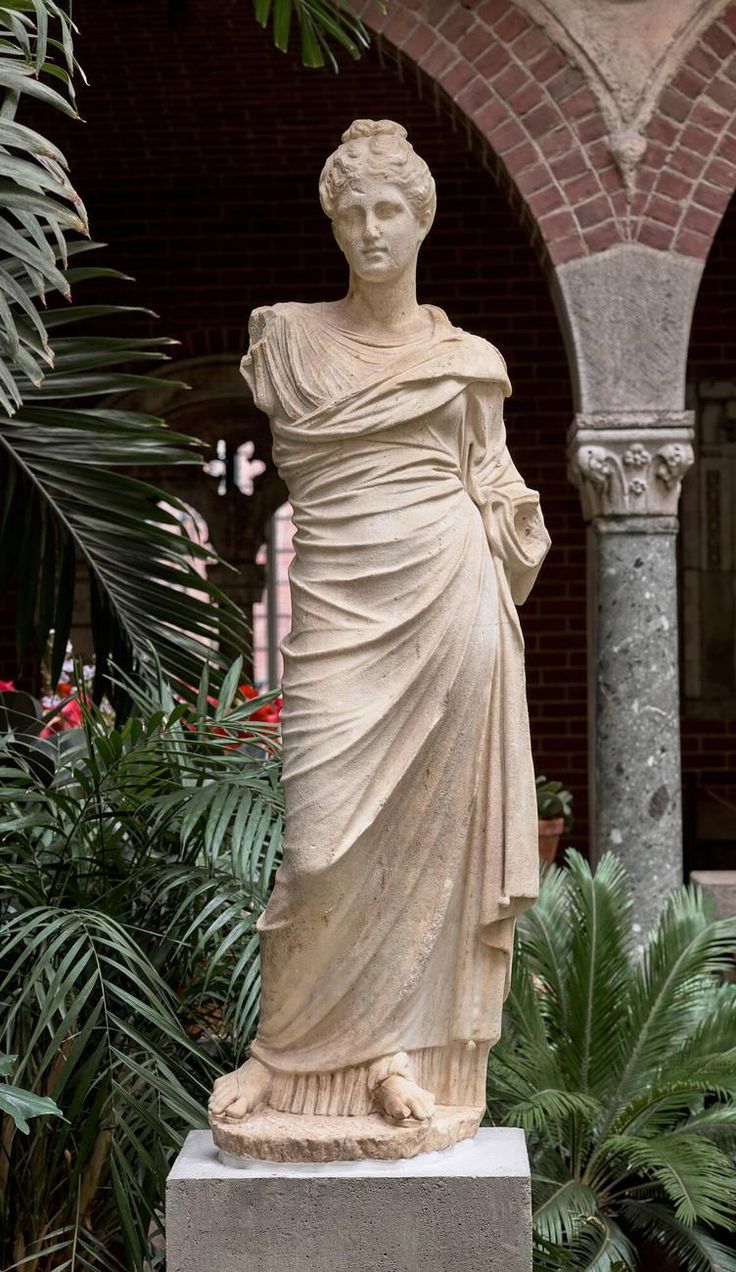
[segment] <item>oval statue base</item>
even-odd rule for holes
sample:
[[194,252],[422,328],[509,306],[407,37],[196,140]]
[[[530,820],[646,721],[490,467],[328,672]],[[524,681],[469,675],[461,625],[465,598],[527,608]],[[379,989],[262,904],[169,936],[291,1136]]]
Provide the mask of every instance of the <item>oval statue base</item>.
[[233,1165],[233,1159],[283,1162],[323,1162],[374,1159],[388,1160],[414,1157],[419,1154],[447,1148],[459,1141],[475,1137],[484,1111],[470,1107],[438,1106],[430,1119],[420,1122],[392,1123],[378,1113],[354,1116],[306,1115],[282,1112],[266,1107],[237,1122],[223,1118],[211,1118],[210,1123],[215,1144]]

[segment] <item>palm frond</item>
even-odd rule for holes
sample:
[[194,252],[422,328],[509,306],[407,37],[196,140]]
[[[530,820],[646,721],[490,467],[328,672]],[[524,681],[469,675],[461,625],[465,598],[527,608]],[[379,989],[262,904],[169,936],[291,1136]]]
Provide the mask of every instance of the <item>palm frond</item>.
[[616,1086],[614,1103],[622,1104],[650,1084],[650,1076],[676,1057],[700,1022],[710,983],[729,968],[736,939],[736,919],[710,921],[698,890],[682,889],[668,899],[633,980],[629,1026],[632,1045]]
[[660,1204],[629,1201],[621,1208],[627,1222],[638,1232],[643,1234],[653,1246],[657,1246],[675,1260],[681,1272],[736,1272],[736,1252],[731,1245],[727,1246],[701,1227],[688,1225],[676,1218],[668,1208]]
[[531,975],[541,981],[545,991],[540,997],[540,1009],[545,1017],[547,1029],[556,1042],[563,1040],[566,1035],[566,1024],[569,1008],[568,1004],[570,959],[574,932],[570,903],[568,874],[565,870],[552,866],[544,872],[538,902],[518,921],[519,946],[525,953]]
[[598,1202],[595,1192],[584,1183],[568,1177],[561,1179],[548,1179],[538,1176],[535,1181],[534,1231],[548,1241],[561,1244],[572,1239],[581,1221],[598,1214]]
[[553,1127],[574,1118],[582,1124],[592,1125],[601,1107],[595,1099],[585,1094],[557,1089],[541,1088],[530,1098],[511,1105],[505,1113],[504,1124],[512,1126],[519,1126],[528,1133],[545,1129],[548,1135],[553,1134]]
[[[198,681],[203,661],[212,663],[214,679],[231,661],[219,649],[237,652],[246,646],[249,633],[243,615],[218,588],[200,576],[193,563],[211,561],[211,550],[189,540],[171,509],[180,507],[177,500],[117,470],[134,464],[197,464],[198,448],[189,436],[174,434],[153,416],[72,404],[84,393],[114,393],[121,385],[157,383],[155,379],[116,372],[115,363],[162,357],[168,342],[92,338],[81,335],[54,342],[60,351],[56,370],[48,375],[37,393],[26,391],[24,405],[12,419],[0,420],[0,445],[11,480],[0,544],[0,578],[17,593],[17,644],[21,655],[31,641],[43,649],[51,625],[55,630],[53,678],[59,672],[72,619],[76,562],[82,561],[90,574],[93,634],[101,689],[111,662],[153,675],[151,651],[155,650],[165,673],[184,682]],[[23,569],[18,569],[18,541],[24,542]]]
[[[80,198],[68,179],[65,157],[51,142],[16,120],[17,110],[28,98],[76,118],[71,75],[74,65],[70,51],[72,26],[68,14],[49,0],[21,7],[16,4],[0,9],[0,88],[3,92],[0,126],[0,194],[4,211],[0,217],[0,410],[11,416],[21,405],[28,382],[39,384],[54,360],[40,309],[48,286],[68,296],[68,284],[57,266],[57,259],[66,260],[68,231],[88,234],[87,217]],[[49,17],[62,37],[60,41],[49,40]],[[63,83],[63,94],[45,82],[45,75]],[[52,57],[60,48],[63,66]]]
[[627,1049],[629,1039],[626,1027],[632,979],[631,906],[624,868],[613,854],[604,855],[593,876],[580,854],[570,851],[567,855],[569,878],[568,894],[573,934],[570,950],[567,1031],[561,1045],[563,1067],[574,1089],[597,1094],[610,1085],[611,1071],[617,1069]]
[[[170,342],[163,339],[119,339],[59,331],[65,324],[115,313],[109,305],[45,311],[47,291],[55,290],[68,300],[73,286],[92,278],[119,276],[116,271],[68,263],[88,245],[70,240],[70,234],[88,234],[86,211],[69,178],[61,150],[15,117],[26,98],[74,115],[72,74],[79,69],[74,59],[71,20],[53,0],[29,0],[0,8],[0,201],[0,454],[5,482],[0,550],[0,592],[12,587],[16,593],[16,642],[19,662],[32,645],[37,656],[45,649],[49,630],[54,627],[53,673],[59,670],[71,624],[77,561],[85,564],[90,576],[91,620],[101,691],[110,662],[150,675],[152,644],[168,674],[187,683],[197,679],[205,658],[220,670],[247,644],[245,618],[223,593],[202,578],[194,563],[209,561],[212,554],[189,540],[164,502],[182,510],[176,501],[114,469],[127,465],[197,463],[200,459],[192,440],[168,432],[161,421],[138,413],[102,410],[98,400],[113,393],[157,386],[159,379],[133,368],[161,361]],[[60,91],[46,83],[47,76],[62,86]]]
[[[167,1153],[181,1142],[174,1125],[204,1126],[201,1103],[189,1093],[193,1073],[201,1074],[201,1097],[206,1093],[207,1060],[181,1028],[174,1011],[174,999],[143,951],[123,926],[99,910],[62,911],[46,906],[7,918],[0,930],[5,975],[0,983],[0,997],[7,1003],[2,1032],[22,1053],[17,1076],[57,1099],[69,1121],[43,1133],[48,1157],[66,1164],[71,1186],[65,1196],[40,1198],[18,1220],[25,1227],[24,1244],[31,1246],[44,1236],[45,1228],[73,1220],[75,1196],[83,1201],[79,1223],[86,1225],[86,1212],[102,1182],[102,1172],[108,1162],[128,1257],[133,1268],[144,1268],[148,1227],[155,1218],[154,1199],[166,1174]],[[86,1126],[91,1133],[79,1140],[74,1133],[81,1107],[89,1108]],[[35,1145],[32,1132],[30,1151],[15,1164],[23,1172],[31,1170]],[[33,1175],[22,1178],[32,1202],[34,1194]]]
[[608,1146],[609,1154],[624,1157],[626,1171],[636,1170],[657,1181],[674,1205],[676,1218],[686,1224],[702,1223],[736,1227],[733,1204],[736,1193],[736,1167],[726,1154],[706,1139],[683,1131],[648,1139],[631,1135],[611,1137]]
[[294,22],[298,30],[302,64],[308,67],[318,68],[328,64],[336,71],[340,68],[332,46],[339,52],[344,51],[353,59],[359,58],[369,44],[367,32],[348,0],[254,0],[255,17],[262,27],[270,26],[275,46],[284,53],[290,48]]
[[635,1271],[638,1267],[635,1253],[630,1244],[619,1230],[612,1228],[606,1220],[598,1216],[591,1216],[579,1221],[572,1236],[562,1244],[549,1241],[535,1233],[534,1243],[534,1272],[622,1272]]
[[[531,1159],[535,1226],[547,1266],[559,1254],[559,1268],[569,1267],[577,1234],[584,1233],[581,1267],[637,1267],[637,1250],[648,1240],[673,1251],[681,1247],[696,1269],[718,1266],[720,1234],[732,1227],[736,1177],[732,1153],[736,1138],[736,987],[721,982],[736,938],[733,921],[713,922],[698,892],[682,891],[666,905],[642,964],[630,944],[628,890],[619,865],[605,858],[594,876],[585,862],[570,853],[568,871],[551,871],[543,881],[538,916],[533,909],[518,925],[514,973],[506,1010],[503,1037],[490,1056],[488,1080],[489,1109],[495,1121],[525,1127]],[[646,1231],[634,1221],[641,1211],[651,1225]]]

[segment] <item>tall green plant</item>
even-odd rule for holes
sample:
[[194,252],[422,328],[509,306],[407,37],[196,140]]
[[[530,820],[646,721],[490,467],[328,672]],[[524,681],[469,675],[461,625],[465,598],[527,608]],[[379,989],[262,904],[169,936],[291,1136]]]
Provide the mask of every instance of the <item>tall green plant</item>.
[[641,1251],[665,1251],[684,1272],[734,1272],[736,1256],[726,1234],[736,1232],[736,984],[722,982],[722,974],[733,966],[736,920],[712,921],[699,891],[683,889],[668,900],[641,961],[632,947],[630,900],[623,868],[613,855],[603,859],[594,875],[581,857],[571,851],[567,870],[552,869],[544,880],[539,901],[519,925],[516,961],[502,1042],[493,1050],[489,1074],[489,1110],[494,1121],[525,1128],[532,1157],[535,1227],[549,1267],[550,1246],[559,1252],[559,1266],[602,1272],[650,1267]]
[[259,986],[256,927],[280,853],[282,810],[275,729],[250,720],[261,703],[239,695],[240,664],[229,671],[216,704],[203,678],[197,707],[184,705],[162,679],[155,688],[129,684],[135,712],[121,728],[110,728],[94,709],[86,709],[82,735],[61,734],[55,778],[32,762],[27,736],[17,731],[0,739],[0,1052],[16,1054],[13,1081],[58,1104],[65,1120],[35,1118],[27,1135],[19,1135],[10,1116],[0,1117],[0,1266],[48,1272],[76,1269],[148,1268],[156,1257],[151,1238],[162,1231],[163,1182],[185,1130],[206,1124],[203,1106],[215,1073],[239,1064],[256,1020]]
[[166,358],[170,339],[91,335],[98,320],[130,314],[130,306],[87,304],[46,309],[48,293],[70,299],[72,287],[116,273],[75,259],[91,245],[68,236],[88,233],[85,209],[68,179],[65,157],[49,140],[18,121],[17,113],[27,98],[74,116],[72,23],[54,0],[13,0],[0,6],[0,204],[0,593],[14,593],[18,657],[32,647],[39,656],[54,628],[52,681],[58,677],[71,625],[78,563],[85,565],[90,583],[92,629],[101,683],[112,657],[120,667],[152,673],[152,647],[169,675],[185,682],[197,681],[205,660],[223,669],[248,640],[244,616],[219,590],[201,578],[193,563],[211,555],[184,534],[175,515],[161,505],[178,501],[120,471],[132,465],[198,463],[200,453],[191,438],[171,433],[157,417],[100,406],[109,394],[157,385],[161,381],[130,368]]

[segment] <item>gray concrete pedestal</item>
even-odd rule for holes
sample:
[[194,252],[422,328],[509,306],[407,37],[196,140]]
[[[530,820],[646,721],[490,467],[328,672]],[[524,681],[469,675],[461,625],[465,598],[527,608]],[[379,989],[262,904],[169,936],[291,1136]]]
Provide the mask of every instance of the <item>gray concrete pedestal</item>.
[[166,1183],[167,1272],[532,1272],[530,1173],[523,1131],[493,1127],[449,1149],[399,1161],[364,1161],[306,1164],[256,1162],[223,1164],[208,1132],[191,1132]]

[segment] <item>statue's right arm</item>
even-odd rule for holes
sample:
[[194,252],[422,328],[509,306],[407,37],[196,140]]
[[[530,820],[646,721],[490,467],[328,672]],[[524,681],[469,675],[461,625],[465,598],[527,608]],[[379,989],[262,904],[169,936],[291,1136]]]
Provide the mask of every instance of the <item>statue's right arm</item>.
[[270,372],[267,345],[267,336],[277,317],[274,309],[270,305],[252,310],[248,324],[249,348],[240,365],[240,371],[249,387],[255,406],[271,418],[277,412],[278,400]]

